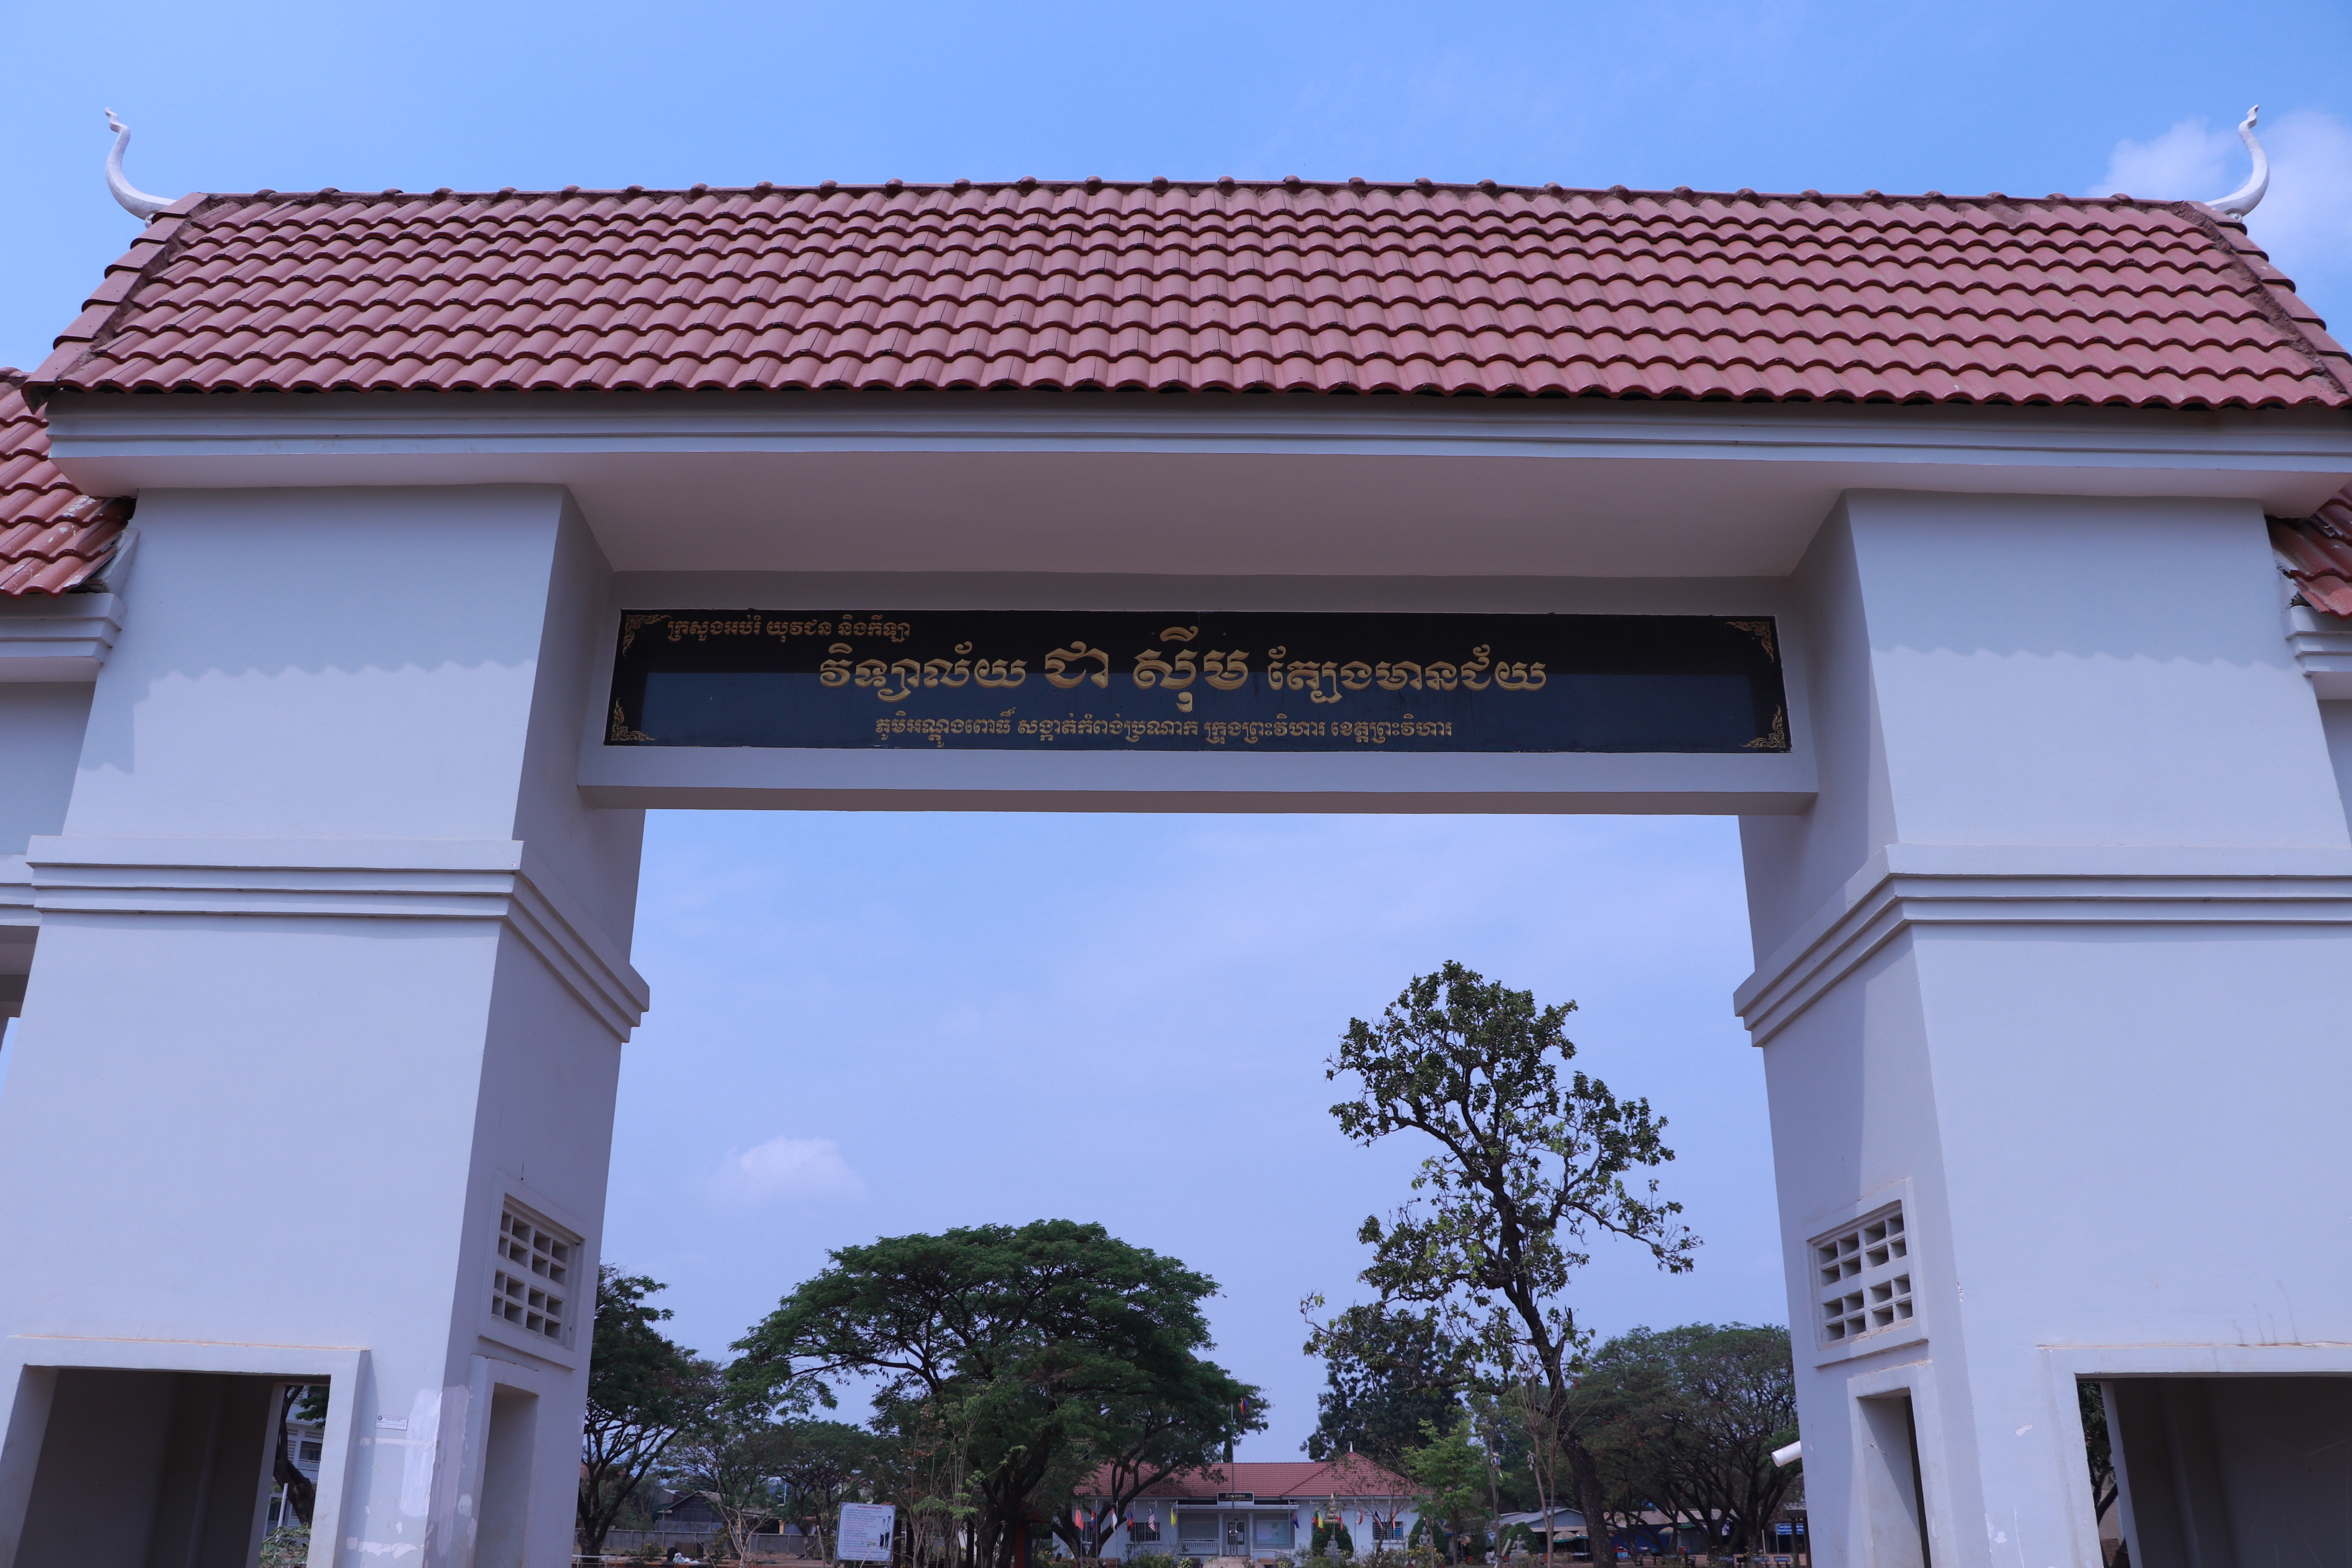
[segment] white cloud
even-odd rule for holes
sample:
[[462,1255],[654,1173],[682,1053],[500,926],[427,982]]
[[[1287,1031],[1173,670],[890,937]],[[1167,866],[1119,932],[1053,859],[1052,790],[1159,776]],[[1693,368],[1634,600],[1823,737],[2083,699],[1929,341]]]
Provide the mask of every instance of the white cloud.
[[[2352,318],[2352,126],[2331,115],[2313,110],[2284,115],[2265,142],[2273,161],[2272,180],[2264,201],[2247,220],[2248,232],[2325,314],[2330,307]],[[2338,323],[2352,328],[2351,318]]]
[[864,1181],[842,1156],[836,1141],[781,1136],[744,1151],[729,1154],[719,1173],[718,1184],[724,1194],[755,1200],[863,1197],[866,1190]]
[[[2352,328],[2352,125],[2322,110],[2294,110],[2276,116],[2257,128],[2273,165],[2267,195],[2246,222],[2249,235],[2296,284],[2299,291],[2338,328]],[[2128,194],[2142,198],[2210,200],[2235,190],[2245,179],[2249,163],[2232,125],[2216,126],[2202,119],[2180,121],[2149,141],[2121,140],[2112,153],[2105,180],[2092,189],[2094,195]]]
[[2102,196],[2123,193],[2138,197],[2163,200],[2190,199],[2208,200],[2229,193],[2243,181],[2243,169],[2231,178],[2231,156],[2243,160],[2233,129],[2215,129],[2205,119],[2182,121],[2147,142],[2126,139],[2117,143],[2111,155],[2105,177],[2090,194]]

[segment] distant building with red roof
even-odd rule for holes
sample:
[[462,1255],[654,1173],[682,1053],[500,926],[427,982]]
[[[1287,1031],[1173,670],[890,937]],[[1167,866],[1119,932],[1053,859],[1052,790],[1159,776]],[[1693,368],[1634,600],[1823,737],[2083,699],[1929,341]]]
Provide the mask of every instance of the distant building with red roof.
[[[1104,1555],[1126,1557],[1158,1553],[1193,1558],[1245,1557],[1266,1561],[1306,1549],[1312,1523],[1319,1516],[1344,1524],[1360,1550],[1406,1537],[1416,1519],[1412,1481],[1353,1452],[1318,1461],[1235,1461],[1155,1482],[1125,1505],[1104,1546]],[[1098,1471],[1078,1489],[1090,1514],[1112,1507],[1111,1479],[1108,1469]]]

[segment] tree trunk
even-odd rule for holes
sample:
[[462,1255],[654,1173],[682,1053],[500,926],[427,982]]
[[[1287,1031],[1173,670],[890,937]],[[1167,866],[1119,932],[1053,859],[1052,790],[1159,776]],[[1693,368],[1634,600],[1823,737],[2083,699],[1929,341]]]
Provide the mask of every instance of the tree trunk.
[[296,1468],[289,1453],[288,1422],[296,1401],[306,1391],[300,1385],[289,1385],[281,1395],[273,1471],[275,1479],[285,1487],[289,1506],[303,1526],[308,1527],[311,1521],[315,1502],[315,1485]]
[[1585,1519],[1587,1537],[1592,1563],[1598,1568],[1613,1560],[1613,1552],[1609,1546],[1610,1531],[1605,1508],[1605,1493],[1598,1471],[1597,1462],[1579,1437],[1569,1432],[1561,1433],[1561,1444],[1579,1497],[1579,1507]]

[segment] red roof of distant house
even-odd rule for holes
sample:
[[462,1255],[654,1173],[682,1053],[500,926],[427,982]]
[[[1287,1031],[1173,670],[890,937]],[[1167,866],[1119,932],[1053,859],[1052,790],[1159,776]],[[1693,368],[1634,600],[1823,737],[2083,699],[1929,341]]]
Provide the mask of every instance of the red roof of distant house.
[[18,598],[28,593],[61,595],[88,579],[112,553],[131,510],[129,502],[86,498],[50,461],[46,421],[24,401],[22,372],[0,368],[0,595]]
[[2352,363],[2236,223],[2199,204],[2105,199],[1727,194],[1362,183],[1035,183],[523,194],[189,195],[173,205],[121,259],[34,379],[73,391],[1079,388],[2258,407],[2352,408]]
[[[1414,1493],[1413,1483],[1360,1455],[1350,1453],[1322,1461],[1238,1461],[1170,1479],[1144,1489],[1144,1499],[1196,1499],[1213,1500],[1220,1492],[1246,1492],[1269,1500],[1288,1498],[1405,1498]],[[1098,1471],[1077,1489],[1081,1496],[1109,1496],[1108,1471]]]

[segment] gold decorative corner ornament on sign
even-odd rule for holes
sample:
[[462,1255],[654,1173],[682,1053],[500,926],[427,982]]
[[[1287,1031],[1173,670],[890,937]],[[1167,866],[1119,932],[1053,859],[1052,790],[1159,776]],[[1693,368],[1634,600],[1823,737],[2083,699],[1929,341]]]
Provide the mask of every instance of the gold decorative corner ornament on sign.
[[628,652],[638,631],[648,626],[667,622],[671,616],[666,613],[628,613],[623,618],[620,648],[623,655]]
[[647,742],[654,741],[653,736],[629,727],[620,701],[615,700],[613,706],[606,744],[618,744]]
[[1789,734],[1785,709],[1776,707],[1770,730],[1768,734],[1745,742],[1746,749],[1751,749],[1786,752],[1789,748]]
[[1768,620],[1732,620],[1725,624],[1749,633],[1758,638],[1768,658],[1777,661],[1777,652],[1774,633],[1774,624]]

